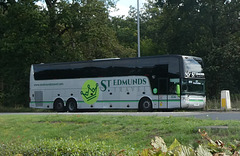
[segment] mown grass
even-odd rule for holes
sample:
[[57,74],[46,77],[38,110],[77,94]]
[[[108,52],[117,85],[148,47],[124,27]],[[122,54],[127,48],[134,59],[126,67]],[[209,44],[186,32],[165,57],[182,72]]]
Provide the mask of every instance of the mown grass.
[[36,144],[42,140],[47,139],[61,140],[68,139],[79,141],[82,139],[89,139],[93,142],[104,142],[113,149],[130,149],[136,151],[150,147],[150,142],[155,136],[159,136],[164,139],[168,146],[173,142],[175,138],[183,145],[190,145],[197,146],[197,142],[202,140],[197,131],[199,127],[206,126],[227,125],[229,130],[217,130],[208,132],[212,139],[217,140],[219,139],[225,142],[233,142],[233,140],[240,140],[240,121],[221,121],[197,119],[193,118],[173,117],[142,116],[108,116],[98,115],[94,116],[84,115],[2,115],[0,118],[0,144],[27,144],[30,142]]

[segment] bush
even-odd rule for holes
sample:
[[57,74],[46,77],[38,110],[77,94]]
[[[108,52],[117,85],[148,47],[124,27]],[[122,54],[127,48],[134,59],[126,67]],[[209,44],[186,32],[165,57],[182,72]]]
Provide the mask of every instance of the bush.
[[200,144],[196,150],[195,150],[190,146],[186,146],[182,145],[175,139],[173,143],[168,147],[166,145],[164,141],[161,137],[156,137],[154,138],[156,139],[151,141],[152,148],[148,149],[144,149],[140,155],[143,156],[213,156],[227,156],[225,155],[239,156],[240,148],[240,142],[235,141],[237,145],[230,144],[230,147],[226,147],[222,141],[221,140],[213,141],[204,130],[202,133],[199,129],[199,131],[200,135],[209,142],[206,144]]
[[74,140],[71,138],[65,140],[61,139],[57,140],[58,139],[42,140],[37,143],[33,143],[30,141],[26,144],[22,144],[19,142],[15,142],[7,144],[0,144],[0,155],[5,156],[11,155],[20,156],[40,155],[45,156],[68,156],[72,155],[77,156],[123,156],[128,155],[151,156],[210,156],[214,155],[215,156],[226,155],[239,156],[240,148],[240,142],[236,141],[236,145],[231,144],[227,148],[221,140],[215,141],[211,140],[207,133],[204,131],[202,132],[199,130],[200,135],[209,143],[200,144],[196,150],[190,146],[186,146],[182,145],[175,139],[173,143],[168,147],[166,145],[164,141],[161,137],[155,137],[155,140],[152,140],[151,143],[152,148],[145,149],[137,155],[137,151],[125,150],[113,150],[114,147],[106,145],[104,142],[97,142],[91,143],[90,139],[86,139]]
[[82,140],[74,140],[71,138],[65,140],[61,139],[57,140],[58,139],[53,139],[47,140],[49,139],[42,140],[37,143],[28,142],[28,144],[15,143],[3,144],[0,145],[0,155],[6,156],[15,155],[21,156],[40,155],[62,156],[73,155],[77,156],[79,155],[83,156],[96,155],[108,155],[109,152],[110,154],[110,147],[108,146],[103,142],[96,142],[92,143],[89,139]]

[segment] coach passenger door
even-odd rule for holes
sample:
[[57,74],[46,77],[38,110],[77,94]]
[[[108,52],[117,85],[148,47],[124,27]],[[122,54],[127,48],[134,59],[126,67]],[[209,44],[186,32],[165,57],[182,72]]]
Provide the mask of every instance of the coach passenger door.
[[170,78],[168,84],[168,107],[169,109],[173,109],[180,108],[181,103],[179,102],[181,102],[180,97],[181,99],[180,94],[180,79],[178,78]]
[[168,79],[166,78],[159,78],[158,81],[158,101],[159,109],[167,109],[168,107]]

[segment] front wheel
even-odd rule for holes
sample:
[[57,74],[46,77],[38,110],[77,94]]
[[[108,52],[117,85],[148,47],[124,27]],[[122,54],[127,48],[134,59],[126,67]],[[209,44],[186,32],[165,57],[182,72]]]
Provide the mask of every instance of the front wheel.
[[139,110],[142,112],[149,112],[153,111],[152,106],[152,101],[148,98],[142,98],[139,103]]

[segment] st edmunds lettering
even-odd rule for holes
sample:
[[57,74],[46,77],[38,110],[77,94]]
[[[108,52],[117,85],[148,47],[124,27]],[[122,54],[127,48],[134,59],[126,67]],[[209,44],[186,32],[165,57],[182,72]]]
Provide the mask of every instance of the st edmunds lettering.
[[123,79],[125,80],[121,79],[106,80],[102,80],[101,83],[101,88],[100,86],[101,91],[106,91],[107,88],[113,86],[125,86],[140,85],[145,85],[147,83],[147,79],[145,78],[137,78],[135,79]]

